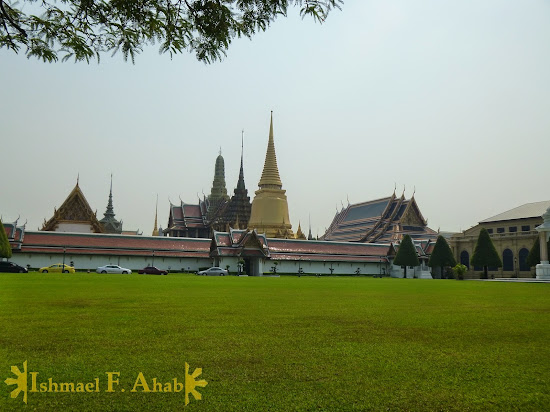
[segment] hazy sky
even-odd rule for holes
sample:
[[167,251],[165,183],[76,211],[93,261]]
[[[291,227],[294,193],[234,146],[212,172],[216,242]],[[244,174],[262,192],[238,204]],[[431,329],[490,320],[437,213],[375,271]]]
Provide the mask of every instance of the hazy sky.
[[155,45],[137,57],[135,65],[123,61],[122,55],[104,56],[100,64],[44,63],[0,50],[0,132],[4,172],[1,185],[0,214],[7,223],[20,216],[28,230],[36,230],[68,196],[80,173],[80,187],[100,219],[107,205],[110,173],[114,173],[114,210],[126,229],[139,229],[149,236],[152,231],[157,193],[159,200],[159,223],[166,228],[170,201],[197,202],[197,194],[210,194],[219,147],[225,159],[227,190],[232,194],[238,178],[242,128],[244,132],[244,168],[246,185],[252,199],[261,175],[267,145],[270,110],[274,111],[275,146],[283,187],[287,192],[291,222],[295,231],[300,220],[307,235],[309,215],[314,235],[322,235],[339,207],[391,195],[395,185],[410,198],[413,190],[423,215],[433,229],[458,231],[496,214],[525,203],[550,199],[548,180],[550,173],[550,0],[377,1],[346,1],[341,12],[335,11],[323,25],[300,19],[296,9],[253,38],[234,41],[224,61],[208,65],[196,61],[193,55],[159,55]]

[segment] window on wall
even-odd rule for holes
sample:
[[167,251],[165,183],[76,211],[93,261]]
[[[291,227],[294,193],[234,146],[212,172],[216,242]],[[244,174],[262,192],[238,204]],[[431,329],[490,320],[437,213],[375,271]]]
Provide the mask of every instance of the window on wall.
[[466,251],[462,251],[460,255],[460,263],[464,265],[469,269],[470,268],[470,264],[469,253]]
[[494,229],[491,228],[487,229],[487,232],[490,234],[494,233],[493,232],[493,230]]
[[525,225],[521,227],[521,230],[525,232],[528,231],[530,231],[530,227],[529,225]]
[[505,232],[505,228],[497,228],[497,233],[503,233]]
[[519,270],[522,271],[530,271],[530,267],[527,264],[527,257],[529,253],[529,250],[525,248],[521,248],[519,252]]
[[503,252],[502,258],[503,264],[503,270],[506,271],[514,271],[513,252],[509,249],[505,249]]
[[517,227],[515,226],[513,227],[509,227],[509,232],[517,232]]

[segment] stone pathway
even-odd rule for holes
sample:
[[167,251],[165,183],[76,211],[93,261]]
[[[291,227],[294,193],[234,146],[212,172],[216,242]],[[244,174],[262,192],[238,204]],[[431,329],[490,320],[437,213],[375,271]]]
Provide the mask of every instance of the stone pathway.
[[529,278],[497,278],[493,279],[470,279],[468,280],[483,281],[502,282],[523,283],[550,283],[550,280],[543,279]]

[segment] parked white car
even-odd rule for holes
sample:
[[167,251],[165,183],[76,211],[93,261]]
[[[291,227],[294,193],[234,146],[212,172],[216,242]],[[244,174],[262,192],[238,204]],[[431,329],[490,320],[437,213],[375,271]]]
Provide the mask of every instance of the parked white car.
[[106,266],[98,267],[96,270],[97,273],[102,273],[102,274],[106,273],[117,274],[130,274],[133,272],[129,269],[120,267],[121,266],[115,265],[104,265]]
[[211,268],[201,271],[198,272],[198,275],[207,276],[226,276],[228,275],[228,271],[219,267],[211,267]]

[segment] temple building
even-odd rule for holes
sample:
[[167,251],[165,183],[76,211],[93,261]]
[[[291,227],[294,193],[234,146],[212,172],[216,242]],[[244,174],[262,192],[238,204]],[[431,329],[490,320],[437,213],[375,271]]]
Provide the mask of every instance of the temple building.
[[244,177],[243,154],[244,150],[243,139],[241,141],[241,159],[239,175],[237,186],[231,199],[225,201],[219,205],[216,214],[210,220],[210,225],[213,230],[220,231],[229,231],[230,228],[237,229],[245,229],[249,222],[251,210],[251,204],[245,184]]
[[480,221],[478,224],[460,233],[453,234],[450,238],[450,245],[457,261],[468,267],[467,277],[478,277],[484,268],[471,266],[470,262],[482,227],[485,228],[488,232],[495,247],[501,258],[503,266],[499,268],[493,267],[488,267],[489,275],[493,277],[535,277],[535,269],[528,266],[527,259],[529,252],[539,235],[535,228],[543,223],[542,215],[550,205],[550,201],[543,201],[539,202],[528,203]]
[[[59,208],[54,210],[54,215],[48,221],[44,221],[41,231],[69,232],[84,233],[104,233],[105,230],[101,222],[97,219],[96,212],[93,211],[81,190],[77,178],[77,182],[74,188]],[[111,196],[109,202],[112,211]]]
[[247,227],[251,212],[251,204],[245,184],[243,162],[243,142],[241,142],[241,161],[238,181],[232,197],[228,198],[225,180],[224,160],[220,152],[216,160],[214,178],[210,196],[200,199],[198,204],[189,204],[182,202],[178,205],[171,204],[167,229],[163,231],[165,236],[176,237],[210,238],[214,231],[227,231],[231,228],[238,229],[243,229]]
[[337,212],[331,224],[321,239],[331,241],[364,242],[368,243],[393,242],[401,240],[406,233],[416,240],[423,239],[433,239],[437,237],[437,232],[429,228],[426,221],[420,211],[413,194],[412,199],[405,199],[404,192],[400,197],[396,197],[395,190],[393,194],[389,197],[374,200],[356,204],[350,205]]
[[169,217],[167,227],[164,232],[164,236],[173,237],[200,238],[210,238],[211,232],[209,225],[207,223],[207,217],[208,201],[205,197],[203,200],[199,199],[198,204],[190,204],[180,201],[179,205],[170,203]]
[[114,233],[118,234],[122,233],[122,221],[116,220],[114,211],[113,207],[112,196],[112,174],[111,176],[111,182],[108,203],[104,217],[100,221],[103,229],[103,233]]
[[258,185],[260,189],[255,192],[255,196],[252,203],[250,219],[248,223],[248,228],[264,235],[268,238],[294,238],[290,222],[287,199],[285,192],[282,188],[282,184],[278,169],[275,150],[273,132],[273,117],[271,112],[271,117],[268,143],[264,166],[261,178]]
[[58,232],[88,233],[139,235],[143,234],[138,230],[122,230],[123,221],[118,221],[115,216],[113,205],[112,186],[112,176],[107,207],[104,216],[101,220],[97,220],[97,212],[94,212],[84,195],[80,187],[78,178],[75,186],[66,199],[59,208],[54,209],[54,214],[48,221],[44,221],[41,231]]

